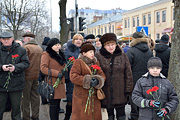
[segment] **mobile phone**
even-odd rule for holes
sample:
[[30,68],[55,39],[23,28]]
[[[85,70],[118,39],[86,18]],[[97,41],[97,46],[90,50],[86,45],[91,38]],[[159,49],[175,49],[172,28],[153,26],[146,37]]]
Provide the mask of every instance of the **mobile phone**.
[[7,66],[6,67],[6,68],[11,67],[13,66],[9,65]]

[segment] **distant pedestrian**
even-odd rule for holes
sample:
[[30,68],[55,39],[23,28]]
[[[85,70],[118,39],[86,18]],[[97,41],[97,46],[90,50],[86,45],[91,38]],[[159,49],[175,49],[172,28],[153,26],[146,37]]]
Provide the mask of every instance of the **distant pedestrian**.
[[[64,73],[62,73],[62,70],[65,66],[66,61],[63,52],[59,49],[61,49],[61,41],[59,39],[55,38],[51,38],[47,45],[46,51],[43,52],[41,59],[41,72],[47,76],[49,70],[51,71],[50,80],[52,77],[52,85],[54,85],[58,77],[61,81],[58,85],[58,87],[54,89],[54,99],[50,99],[49,102],[50,103],[49,107],[50,119],[53,120],[59,120],[59,118],[60,100],[66,97],[65,88],[65,80]],[[51,81],[49,81],[49,84],[51,84]]]
[[101,36],[102,35],[97,35],[95,39],[95,45],[96,53],[99,52],[100,48],[101,50],[102,45],[100,41],[99,40]]
[[[163,76],[160,72],[162,69],[162,63],[159,57],[151,57],[148,61],[147,65],[148,71],[148,72],[141,77],[137,82],[133,91],[132,95],[132,99],[135,104],[140,108],[139,115],[139,120],[169,120],[168,115],[170,116],[176,109],[179,103],[178,97],[175,91],[175,89],[174,87],[169,80],[167,80],[165,76]],[[150,91],[152,89],[153,86],[155,90],[150,93],[147,91]],[[153,95],[154,97],[151,96]]]
[[[13,40],[13,34],[9,32],[3,32],[0,36],[1,36],[0,41],[1,41],[0,46],[0,64],[1,68],[0,73],[0,114],[0,120],[3,120],[3,115],[5,108],[6,102],[8,97],[10,98],[10,102],[12,107],[11,118],[13,120],[21,120],[21,113],[20,106],[22,95],[22,91],[24,87],[25,83],[25,76],[24,78],[25,71],[29,66],[29,60],[25,49],[15,42]],[[10,79],[8,80],[7,78],[9,75]]]
[[92,34],[88,34],[85,38],[84,36],[85,41],[89,41],[90,42],[94,45],[95,45],[95,36]]
[[99,52],[95,54],[100,63],[100,65],[106,77],[105,83],[103,88],[102,88],[106,96],[104,100],[101,101],[102,108],[106,108],[108,113],[108,116],[109,120],[114,120],[115,116],[114,111],[116,111],[116,116],[117,120],[124,120],[126,119],[125,110],[125,105],[127,104],[128,100],[128,96],[131,95],[133,88],[133,84],[131,67],[128,58],[119,45],[117,45],[117,38],[115,34],[113,33],[105,33],[100,39],[100,41],[102,45],[102,47]]
[[166,34],[162,36],[160,40],[160,43],[158,44],[156,44],[154,51],[155,49],[155,56],[159,57],[162,61],[163,66],[162,69],[162,74],[166,77],[168,77],[168,73],[169,65],[170,55],[171,49],[168,45],[169,41],[169,36]]
[[[39,95],[36,90],[38,85],[38,81],[40,69],[40,65],[41,57],[43,51],[41,47],[40,47],[35,39],[35,35],[31,33],[26,33],[23,35],[24,39],[24,43],[23,47],[26,49],[28,57],[30,62],[30,66],[29,67],[25,72],[25,87],[23,90],[23,95],[22,104],[22,108],[21,106],[23,116],[23,120],[28,120],[32,119],[35,120],[39,120],[40,99]],[[30,116],[30,112],[31,114],[32,112],[32,116]],[[31,112],[30,111],[31,109]]]
[[[133,39],[130,44],[130,47],[126,54],[128,57],[129,61],[131,65],[131,69],[133,74],[133,84],[135,85],[137,81],[141,76],[147,72],[148,72],[148,70],[146,66],[149,58],[153,56],[153,54],[151,50],[148,45],[148,39],[144,38],[143,34],[140,32],[137,32],[133,33]],[[128,119],[133,120],[138,120],[139,112],[139,108],[133,103],[131,99],[130,98],[131,109],[130,118]]]
[[126,53],[130,47],[129,48],[129,43],[126,43],[126,45],[123,49],[124,53]]
[[[68,58],[74,56],[75,59],[77,59],[80,53],[81,48],[80,50],[80,48],[83,42],[83,36],[80,34],[76,34],[73,36],[73,40],[71,40],[67,43],[67,47],[64,52],[66,60],[67,62],[68,60]],[[72,99],[73,95],[72,97],[74,86],[74,85],[70,80],[70,73],[72,65],[71,64],[68,68],[68,72],[66,78],[66,100],[65,100],[67,103],[66,107],[66,111],[64,120],[70,120],[71,115],[72,111]]]
[[[95,56],[94,58],[95,49],[91,42],[90,42],[86,41],[88,42],[84,42],[81,47],[81,53],[78,58],[79,59],[76,59],[71,69],[70,74],[70,79],[74,84],[72,108],[72,115],[71,120],[102,120],[101,111],[101,103],[99,99],[97,97],[97,89],[101,89],[102,88],[104,84],[105,76],[102,70],[102,69],[96,71],[95,75],[92,77],[90,72],[87,68],[88,66],[90,70],[91,69],[90,65],[96,65],[100,66],[98,61],[97,60]],[[89,91],[92,86],[94,89],[94,94],[90,99],[90,103],[87,107],[86,105],[87,105]],[[85,109],[87,110],[85,113]]]

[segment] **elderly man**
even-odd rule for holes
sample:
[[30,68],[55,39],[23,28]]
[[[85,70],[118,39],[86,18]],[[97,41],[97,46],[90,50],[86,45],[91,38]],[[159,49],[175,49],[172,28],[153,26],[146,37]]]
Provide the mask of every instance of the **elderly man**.
[[25,82],[24,73],[25,75],[24,71],[29,67],[29,61],[26,52],[27,51],[18,44],[13,41],[13,34],[9,32],[3,32],[1,35],[0,42],[1,40],[0,47],[0,91],[0,120],[4,119],[3,118],[3,114],[5,109],[6,102],[8,97],[10,98],[10,100],[12,108],[11,116],[12,120],[20,120],[21,118],[20,104],[22,95],[22,91],[24,87]]
[[[29,119],[35,120],[39,120],[39,113],[40,99],[39,95],[36,90],[37,88],[39,75],[40,69],[40,65],[41,55],[43,51],[41,47],[39,46],[35,40],[35,35],[31,33],[27,33],[23,35],[24,39],[24,46],[22,46],[26,49],[28,57],[29,57],[30,64],[29,68],[25,71],[25,87],[23,91],[22,109],[23,116],[23,120],[31,120]],[[33,117],[30,117],[30,106],[31,104],[32,116]]]

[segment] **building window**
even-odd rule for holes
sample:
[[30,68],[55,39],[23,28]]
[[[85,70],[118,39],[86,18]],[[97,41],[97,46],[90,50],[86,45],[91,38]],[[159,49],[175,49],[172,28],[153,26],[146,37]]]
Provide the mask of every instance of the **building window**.
[[135,27],[135,18],[133,18],[133,27]]
[[166,22],[166,11],[164,11],[166,10],[162,11],[162,22]]
[[137,17],[137,26],[139,26],[139,17]]
[[143,18],[143,25],[146,25],[146,15],[144,15]]
[[101,28],[101,35],[103,35],[103,28]]
[[111,26],[109,26],[109,31],[111,34]]
[[175,20],[174,9],[173,7],[173,15],[172,13],[173,17],[172,15],[173,19],[174,20]]
[[95,36],[96,34],[96,29],[94,30],[95,32]]
[[159,33],[156,34],[156,39],[159,39],[160,37]]
[[105,26],[105,33],[107,33],[107,28]]
[[160,12],[156,12],[156,23],[160,23]]
[[151,14],[148,14],[148,24],[151,24]]
[[127,20],[125,20],[125,28],[127,28]]
[[128,29],[130,26],[130,22],[128,18]]
[[100,33],[100,29],[98,27],[98,36]]
[[114,33],[114,25],[112,25],[112,33]]

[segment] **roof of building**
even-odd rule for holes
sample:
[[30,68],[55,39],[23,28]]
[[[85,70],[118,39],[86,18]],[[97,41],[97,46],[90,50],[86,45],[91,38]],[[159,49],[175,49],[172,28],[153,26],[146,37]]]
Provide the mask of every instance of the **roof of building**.
[[122,14],[118,14],[118,15],[113,16],[109,18],[105,18],[101,20],[95,22],[87,26],[87,28],[96,27],[94,26],[102,25],[110,23],[117,21],[121,21],[122,19]]
[[173,0],[159,0],[157,1],[152,3],[142,6],[129,10],[125,12],[124,11],[122,15],[131,13],[136,11],[143,10],[143,9],[151,7],[157,5],[167,2],[171,1]]

